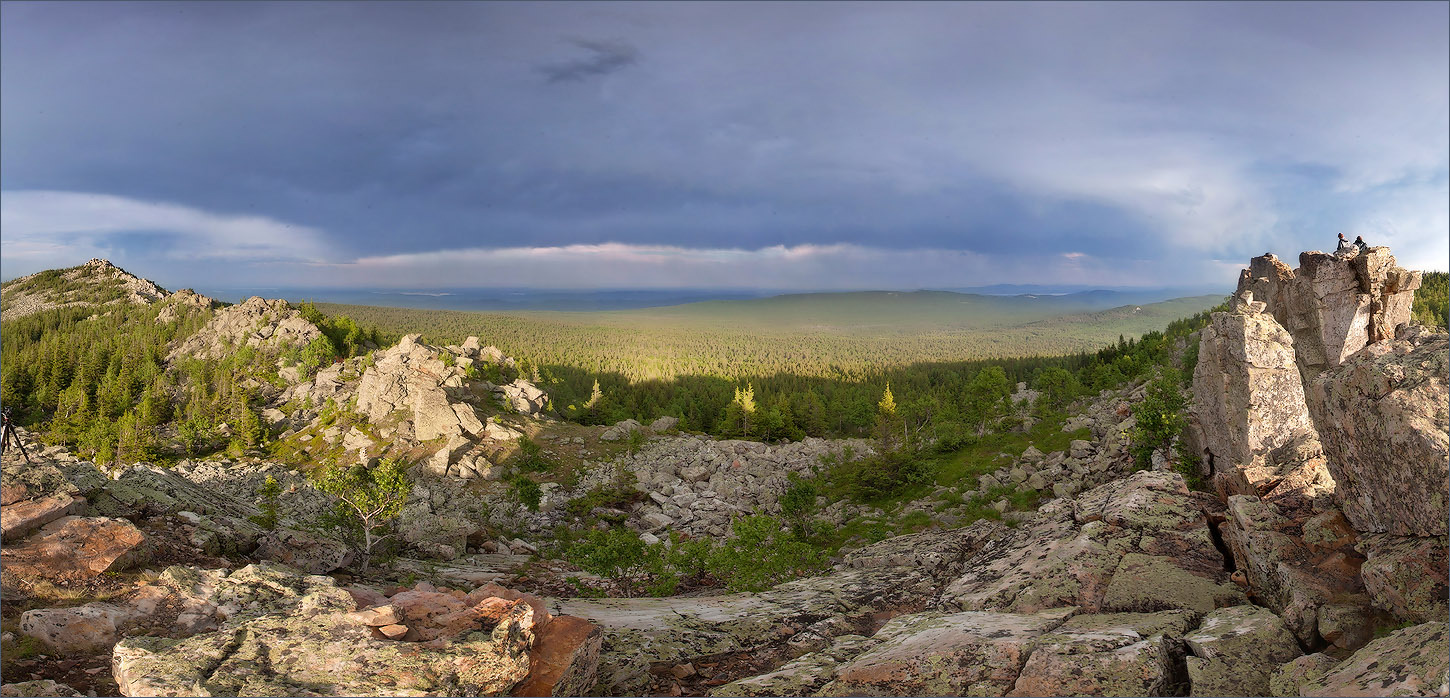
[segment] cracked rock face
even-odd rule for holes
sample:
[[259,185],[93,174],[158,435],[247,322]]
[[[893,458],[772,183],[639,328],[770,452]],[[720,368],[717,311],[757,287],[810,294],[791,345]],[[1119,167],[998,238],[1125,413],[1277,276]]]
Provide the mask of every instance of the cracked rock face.
[[[593,628],[549,617],[540,600],[495,588],[444,593],[425,585],[393,595],[386,605],[358,612],[355,594],[337,587],[331,578],[301,575],[280,565],[255,565],[233,572],[172,567],[162,575],[161,584],[193,607],[220,620],[220,628],[185,638],[133,637],[121,640],[113,649],[113,672],[123,695],[466,695],[473,696],[506,695],[530,674],[532,664],[538,664],[549,692],[592,686],[593,654],[598,647]],[[539,630],[557,622],[562,624],[552,636],[540,662],[530,656]],[[496,591],[516,598],[497,598]]]
[[1266,303],[1268,312],[1293,336],[1299,367],[1307,382],[1319,373],[1337,365],[1370,343],[1393,338],[1399,326],[1409,322],[1413,293],[1421,284],[1421,272],[1399,268],[1387,247],[1372,247],[1362,253],[1328,254],[1316,251],[1301,253],[1299,268],[1292,270],[1272,254],[1254,258],[1240,277],[1238,291],[1251,290],[1255,299]]
[[1215,470],[1237,467],[1246,468],[1261,465],[1265,455],[1313,428],[1295,358],[1294,341],[1270,314],[1245,312],[1213,313],[1211,323],[1201,334],[1199,360],[1194,371],[1194,393],[1193,416],[1203,429],[1205,444],[1216,463]]
[[1409,536],[1447,536],[1447,506],[1445,486],[1450,460],[1450,415],[1447,411],[1447,375],[1450,371],[1450,340],[1442,335],[1417,342],[1398,340],[1375,344],[1322,376],[1311,386],[1310,397],[1344,514],[1358,531]]
[[1246,602],[1241,592],[1228,581],[1223,558],[1210,537],[1206,517],[1177,473],[1140,472],[1125,480],[1095,488],[1073,500],[1058,500],[1042,508],[1036,519],[993,540],[967,566],[967,572],[944,589],[942,602],[950,607],[1025,613],[1054,607],[1077,606],[1088,612],[1148,612],[1181,608],[1207,612],[1221,606]]
[[1450,653],[1450,631],[1442,619],[1403,629],[1371,642],[1345,660],[1337,663],[1323,654],[1310,655],[1281,666],[1271,678],[1273,695],[1290,696],[1411,696],[1444,695],[1447,679],[1447,657]]

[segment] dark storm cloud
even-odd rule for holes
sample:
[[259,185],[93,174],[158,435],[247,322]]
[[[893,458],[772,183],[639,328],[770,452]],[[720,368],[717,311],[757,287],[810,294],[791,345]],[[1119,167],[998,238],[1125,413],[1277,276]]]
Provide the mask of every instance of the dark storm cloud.
[[575,38],[570,43],[591,53],[590,57],[539,66],[539,71],[544,74],[550,83],[565,82],[577,82],[591,77],[607,75],[634,64],[638,58],[639,52],[637,48],[623,41],[594,40]]
[[[1443,266],[1446,255],[1450,6],[1441,3],[1207,4],[226,3],[0,3],[0,152],[5,277],[105,252],[144,272],[192,259],[190,274],[314,283],[400,283],[404,277],[487,284],[515,272],[546,286],[589,282],[587,255],[644,284],[692,283],[699,275],[750,286],[761,268],[797,287],[961,285],[1072,276],[1084,283],[1157,284],[1231,279],[1248,255],[1328,246],[1341,229],[1392,245],[1405,263]],[[448,259],[471,259],[485,273],[447,267]]]

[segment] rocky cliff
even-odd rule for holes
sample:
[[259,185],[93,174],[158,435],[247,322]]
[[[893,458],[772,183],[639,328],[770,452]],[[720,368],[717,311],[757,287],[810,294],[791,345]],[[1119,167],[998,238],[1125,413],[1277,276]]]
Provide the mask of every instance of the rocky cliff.
[[[1220,531],[1251,597],[1278,613],[1306,648],[1347,651],[1366,645],[1383,623],[1446,622],[1447,568],[1447,430],[1447,377],[1450,348],[1446,337],[1409,324],[1409,309],[1421,275],[1398,267],[1387,247],[1343,254],[1304,253],[1293,271],[1272,255],[1255,258],[1243,273],[1229,312],[1215,314],[1203,333],[1194,381],[1193,422],[1203,449],[1204,464],[1228,510]],[[1323,690],[1301,678],[1304,691]]]
[[66,269],[45,271],[8,281],[0,289],[0,301],[3,305],[3,320],[9,320],[59,307],[94,304],[106,305],[115,304],[145,305],[158,303],[181,294],[188,294],[187,303],[196,298],[204,299],[208,308],[215,302],[188,290],[173,294],[149,280],[135,276],[103,259],[92,259],[82,265]]

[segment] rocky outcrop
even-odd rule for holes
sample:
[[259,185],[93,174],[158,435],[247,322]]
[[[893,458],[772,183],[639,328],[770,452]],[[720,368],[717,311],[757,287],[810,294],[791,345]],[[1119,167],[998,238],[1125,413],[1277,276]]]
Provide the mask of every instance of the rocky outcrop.
[[[303,576],[279,567],[249,567],[227,576],[170,567],[167,582],[180,594],[199,602],[222,619],[219,628],[186,638],[132,637],[115,644],[112,669],[123,695],[325,695],[506,695],[530,676],[536,650],[553,658],[554,664],[538,664],[550,696],[592,685],[597,635],[573,620],[552,619],[540,600],[489,587],[469,592],[440,590],[423,583],[381,599],[385,604],[358,608],[357,596],[325,577]],[[539,644],[544,628],[560,622],[547,650]]]
[[1371,642],[1340,663],[1323,654],[1309,655],[1282,666],[1271,678],[1272,696],[1426,696],[1447,694],[1447,657],[1450,653],[1450,631],[1442,620],[1406,628]]
[[[83,265],[61,270],[44,271],[7,282],[0,289],[0,297],[4,300],[3,320],[9,320],[59,307],[88,304],[122,304],[145,305],[158,302],[170,295],[167,291],[148,280],[133,275],[103,259],[91,259]],[[67,285],[62,288],[47,283],[56,277]]]
[[1450,418],[1446,406],[1450,399],[1446,376],[1450,373],[1450,341],[1443,335],[1414,341],[1404,340],[1375,343],[1318,378],[1309,390],[1332,475],[1338,486],[1336,493],[1346,517],[1361,532],[1388,533],[1404,536],[1446,536],[1449,515],[1445,483],[1450,474]]
[[670,668],[697,662],[706,658],[745,653],[788,658],[791,646],[809,650],[829,645],[836,636],[874,632],[883,618],[926,609],[942,582],[960,573],[964,562],[1003,527],[985,521],[957,531],[917,534],[896,538],[849,553],[834,574],[790,582],[765,592],[713,596],[634,599],[560,599],[557,604],[566,613],[586,618],[604,630],[598,677],[603,687],[613,694],[639,694],[653,687],[668,691]]
[[1245,293],[1234,299],[1234,311],[1214,314],[1201,336],[1198,362],[1194,372],[1193,419],[1203,432],[1207,456],[1215,472],[1239,470],[1248,472],[1250,486],[1278,473],[1265,468],[1268,453],[1313,430],[1297,365],[1292,338],[1271,315],[1263,312],[1264,305]]
[[241,346],[286,348],[305,345],[322,335],[320,330],[281,299],[268,300],[253,296],[237,305],[217,310],[209,323],[177,345],[167,357],[172,360],[184,356],[207,358],[222,356]]
[[1075,606],[1086,612],[1150,612],[1183,608],[1205,613],[1222,606],[1247,602],[1240,590],[1229,582],[1224,559],[1210,536],[1205,513],[1176,473],[1142,472],[1120,482],[1096,488],[1073,499],[1059,499],[1043,507],[1031,522],[995,538],[968,566],[966,573],[943,589],[942,604],[949,608],[1029,613],[1048,608]]
[[1328,254],[1316,251],[1301,253],[1299,268],[1292,270],[1272,254],[1254,258],[1241,274],[1238,289],[1252,291],[1253,297],[1266,303],[1268,312],[1293,336],[1300,370],[1307,382],[1319,373],[1337,365],[1370,343],[1393,338],[1399,326],[1409,322],[1414,290],[1420,286],[1421,274],[1398,267],[1387,247],[1374,247],[1362,252]]

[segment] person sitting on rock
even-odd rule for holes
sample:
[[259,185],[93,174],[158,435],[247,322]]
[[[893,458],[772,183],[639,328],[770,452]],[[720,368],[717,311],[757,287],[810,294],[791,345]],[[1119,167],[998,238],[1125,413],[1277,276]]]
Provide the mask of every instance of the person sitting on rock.
[[1335,253],[1342,253],[1350,251],[1353,249],[1352,244],[1347,239],[1342,232],[1338,234],[1338,245]]
[[1362,253],[1368,250],[1368,246],[1363,239],[1362,236],[1357,236],[1354,242],[1354,244],[1358,249]]

